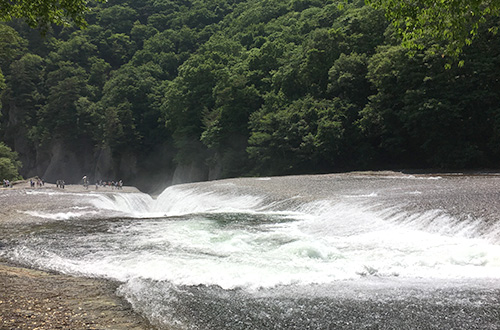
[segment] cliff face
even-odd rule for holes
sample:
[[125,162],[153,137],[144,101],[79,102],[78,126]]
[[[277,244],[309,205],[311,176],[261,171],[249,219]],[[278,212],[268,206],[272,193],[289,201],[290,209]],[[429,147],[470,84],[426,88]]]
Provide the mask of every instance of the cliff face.
[[64,141],[60,140],[55,140],[48,146],[46,150],[41,149],[38,153],[37,166],[30,171],[36,170],[39,176],[50,182],[54,182],[59,179],[64,180],[69,183],[80,183],[83,176],[87,176],[91,183],[101,180],[106,181],[117,181],[119,180],[130,181],[139,175],[139,170],[136,156],[130,153],[118,155],[113,155],[110,147],[96,148],[84,142],[80,144],[78,148],[73,147]]
[[91,145],[84,143],[79,144],[78,148],[71,146],[64,140],[60,139],[54,140],[42,146],[30,145],[29,141],[25,141],[21,144],[22,139],[17,137],[16,150],[19,154],[23,167],[20,174],[25,177],[38,176],[49,182],[54,182],[57,180],[63,180],[69,183],[79,183],[83,175],[91,176],[96,178],[106,174],[111,175],[113,172],[113,164],[110,157],[101,155],[105,150],[96,154]]

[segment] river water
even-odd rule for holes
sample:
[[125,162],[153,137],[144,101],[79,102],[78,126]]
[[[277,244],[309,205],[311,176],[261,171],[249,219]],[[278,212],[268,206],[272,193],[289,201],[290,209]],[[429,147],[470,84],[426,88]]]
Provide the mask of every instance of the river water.
[[127,299],[138,312],[146,316],[158,329],[500,329],[500,177],[489,175],[410,176],[397,173],[373,174],[355,174],[236,179],[172,186],[154,199],[142,193],[68,193],[52,190],[27,191],[28,196],[48,204],[33,203],[33,208],[18,210],[18,216],[32,220],[0,225],[0,256],[26,266],[80,276],[108,278],[120,282],[117,294]]

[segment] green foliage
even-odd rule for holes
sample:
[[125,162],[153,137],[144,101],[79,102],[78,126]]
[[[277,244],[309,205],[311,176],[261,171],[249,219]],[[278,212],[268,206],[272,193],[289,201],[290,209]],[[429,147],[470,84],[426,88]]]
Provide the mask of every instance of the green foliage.
[[21,178],[18,172],[22,165],[20,161],[18,160],[18,156],[16,152],[14,152],[7,146],[2,142],[0,142],[0,176],[1,180],[7,179],[8,180],[15,180]]
[[284,174],[303,172],[311,169],[322,170],[330,169],[334,166],[343,137],[342,116],[335,108],[335,104],[326,100],[319,101],[310,96],[305,97],[288,104],[283,94],[277,95],[270,95],[266,96],[266,102],[260,111],[253,113],[250,122],[252,132],[247,150],[251,158],[257,162],[256,172],[260,174]]
[[43,87],[44,80],[43,73],[44,60],[40,56],[28,53],[24,55],[19,59],[11,63],[9,70],[10,74],[7,80],[8,89],[4,92],[4,96],[7,112],[12,104],[18,107],[18,113],[22,119],[23,125],[30,125],[35,123],[36,119],[36,109],[44,102]]
[[111,30],[114,33],[129,33],[131,30],[137,18],[137,13],[134,9],[127,6],[119,5],[115,5],[110,7],[105,8],[99,11],[97,15],[98,19],[98,23],[100,27]]
[[74,65],[68,62],[60,62],[57,70],[48,74],[46,82],[48,89],[47,101],[44,107],[39,110],[38,117],[40,130],[38,132],[40,141],[44,141],[55,138],[65,138],[72,139],[76,138],[75,129],[79,128],[80,122],[75,107],[75,102],[83,95],[87,95],[86,84],[86,74],[83,68]]
[[88,1],[84,0],[69,0],[65,1],[49,0],[28,1],[26,0],[0,0],[0,20],[6,21],[18,18],[23,18],[30,27],[38,27],[45,31],[49,30],[49,25],[53,23],[62,25],[74,22],[77,26],[82,27],[86,25],[85,18],[85,13],[88,9]]
[[0,89],[5,88],[4,74],[10,62],[18,56],[25,50],[26,44],[25,40],[20,37],[17,31],[10,27],[0,23]]
[[[395,0],[366,0],[366,2],[377,8],[383,8],[387,15],[403,38],[403,45],[411,49],[422,49],[425,45],[425,40],[429,39],[439,43],[444,42],[444,53],[455,58],[460,54],[465,46],[471,45],[472,41],[477,35],[480,26],[491,16],[498,17],[500,13],[500,1],[468,0],[443,1],[429,0],[420,0],[411,2]],[[497,28],[493,26],[495,33]]]

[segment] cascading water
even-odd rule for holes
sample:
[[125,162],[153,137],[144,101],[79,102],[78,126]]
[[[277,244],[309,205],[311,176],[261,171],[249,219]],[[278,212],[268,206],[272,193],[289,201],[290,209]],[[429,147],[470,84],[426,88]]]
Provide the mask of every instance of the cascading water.
[[[0,256],[31,266],[70,274],[114,279],[122,283],[118,291],[159,328],[200,329],[355,329],[379,326],[386,328],[416,328],[425,320],[430,325],[450,326],[450,321],[432,319],[430,315],[437,305],[460,309],[464,314],[455,316],[466,328],[499,326],[497,294],[500,290],[500,227],[493,209],[486,217],[475,209],[490,202],[474,199],[483,197],[462,192],[471,199],[457,210],[455,203],[438,200],[433,194],[440,195],[456,185],[446,179],[418,180],[414,177],[370,177],[332,176],[315,183],[318,177],[257,179],[243,179],[169,187],[155,200],[144,194],[72,194],[80,202],[69,211],[23,211],[29,216],[52,220],[28,225],[5,228],[2,239],[5,243]],[[395,316],[407,302],[419,307],[410,320],[405,316]],[[480,311],[484,315],[480,321],[467,319],[466,315]],[[31,235],[19,235],[19,231],[31,231]],[[494,188],[484,182],[484,189]]]

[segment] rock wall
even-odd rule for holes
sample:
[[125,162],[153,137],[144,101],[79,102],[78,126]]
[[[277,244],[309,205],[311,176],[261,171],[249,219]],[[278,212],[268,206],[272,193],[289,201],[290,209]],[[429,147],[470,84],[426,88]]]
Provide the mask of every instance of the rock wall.
[[81,163],[75,153],[67,149],[63,141],[55,141],[52,145],[48,154],[49,158],[48,161],[48,165],[41,176],[45,180],[51,182],[61,179],[69,183],[74,183],[77,179],[82,177],[83,168]]
[[204,181],[208,180],[209,174],[208,168],[204,164],[200,163],[193,162],[188,164],[179,164],[175,169],[172,180],[172,184],[179,184],[183,183]]
[[175,152],[167,145],[159,145],[147,155],[140,157],[132,152],[124,152],[115,154],[110,147],[95,148],[89,141],[80,141],[77,148],[71,147],[69,143],[63,140],[53,140],[49,145],[36,147],[31,145],[34,151],[30,150],[30,144],[25,140],[24,144],[20,139],[17,145],[24,148],[19,151],[20,159],[24,165],[20,175],[24,177],[38,176],[49,182],[53,183],[60,179],[69,184],[80,184],[83,176],[87,176],[91,184],[97,181],[122,180],[127,185],[133,185],[145,192],[156,194],[160,193],[168,186],[175,184],[213,180],[221,178],[222,168],[220,161],[215,162],[209,166],[202,162],[194,162],[187,164],[173,164],[173,156]]

